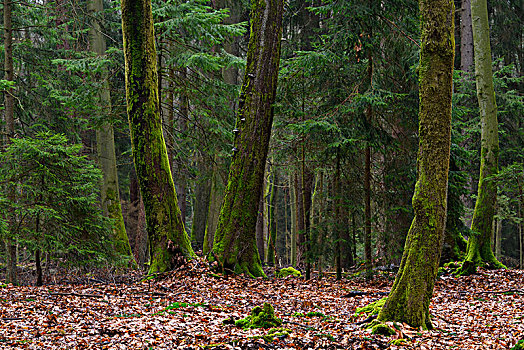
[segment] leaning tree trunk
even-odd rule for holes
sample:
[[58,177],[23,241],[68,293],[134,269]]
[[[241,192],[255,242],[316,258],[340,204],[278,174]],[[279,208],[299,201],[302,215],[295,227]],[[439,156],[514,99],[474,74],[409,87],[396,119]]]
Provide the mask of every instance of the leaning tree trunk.
[[[4,66],[5,72],[4,79],[8,81],[13,81],[14,77],[13,55],[12,38],[12,0],[4,0]],[[11,283],[15,286],[18,282],[16,264],[17,257],[16,250],[16,244],[15,239],[11,236],[12,222],[14,218],[13,213],[7,213],[8,216],[6,221],[9,226],[6,234],[8,235],[5,239],[7,257],[6,276],[6,283]],[[5,147],[10,143],[10,138],[15,137],[14,116],[14,102],[13,89],[9,88],[5,92],[4,118],[5,128]],[[11,188],[7,188],[7,194],[10,199],[14,201],[15,191]]]
[[498,173],[499,141],[498,132],[497,109],[494,92],[487,6],[487,0],[471,0],[471,8],[473,32],[475,71],[481,126],[481,155],[480,174],[478,186],[478,193],[473,214],[470,237],[468,241],[466,257],[460,272],[463,275],[468,275],[476,271],[477,266],[487,266],[493,268],[504,268],[505,266],[498,261],[493,253],[491,245],[493,230],[493,219],[496,212],[497,184],[490,178]]
[[379,321],[393,321],[404,322],[414,327],[432,328],[429,316],[429,306],[437,273],[446,219],[447,193],[450,147],[451,104],[454,51],[454,3],[449,0],[420,0],[421,24],[422,39],[419,70],[420,74],[419,147],[417,165],[418,175],[412,202],[415,216],[408,233],[400,268],[386,302],[378,317]]
[[[103,209],[105,215],[113,220],[113,238],[116,253],[131,260],[131,265],[136,265],[131,249],[123,218],[119,193],[118,179],[113,126],[109,123],[104,123],[96,132],[98,158],[103,174],[101,193],[101,200]],[[103,0],[93,0],[89,2],[89,7],[93,20],[90,30],[90,40],[91,50],[101,56],[105,55],[106,47],[105,38],[102,33],[99,18],[103,19]],[[102,110],[111,110],[111,103],[109,85],[107,79],[107,71],[102,72],[103,86],[99,91],[99,99]]]
[[261,192],[273,118],[272,107],[276,91],[280,53],[280,44],[282,28],[283,0],[252,0],[250,37],[249,41],[246,71],[239,101],[239,112],[237,116],[235,141],[227,188],[221,211],[213,249],[223,269],[232,269],[238,272],[244,272],[252,276],[264,276],[256,245],[255,229],[259,200]]
[[178,254],[188,257],[195,256],[184,228],[169,165],[168,157],[161,124],[159,100],[156,53],[151,3],[151,0],[122,0],[122,23],[124,43],[127,111],[129,120],[135,168],[144,205],[150,245],[150,273],[166,271],[176,266]]

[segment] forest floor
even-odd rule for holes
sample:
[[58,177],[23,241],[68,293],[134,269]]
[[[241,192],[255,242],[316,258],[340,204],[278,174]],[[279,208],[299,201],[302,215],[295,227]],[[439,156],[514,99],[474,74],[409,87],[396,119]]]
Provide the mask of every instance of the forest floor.
[[[289,349],[510,349],[519,340],[524,338],[524,271],[512,270],[479,271],[477,275],[466,277],[455,277],[449,273],[438,277],[430,309],[435,330],[425,331],[398,324],[396,334],[390,337],[375,335],[358,323],[367,318],[354,316],[356,308],[364,306],[382,297],[380,293],[389,292],[394,275],[385,271],[371,281],[356,278],[337,281],[332,277],[307,281],[290,277],[283,279],[252,279],[236,276],[228,278],[212,274],[201,259],[187,264],[179,270],[145,281],[127,276],[127,283],[111,283],[85,276],[68,276],[69,281],[40,287],[3,285],[0,289],[0,349]],[[238,319],[246,317],[254,307],[269,301],[274,307],[276,316],[283,320],[282,327],[291,330],[279,336],[268,336],[269,329],[244,329],[222,322],[227,319]]]

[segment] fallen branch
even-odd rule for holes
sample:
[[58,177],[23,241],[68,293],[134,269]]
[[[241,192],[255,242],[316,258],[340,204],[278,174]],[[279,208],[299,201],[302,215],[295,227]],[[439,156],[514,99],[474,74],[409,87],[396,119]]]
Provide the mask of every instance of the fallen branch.
[[362,291],[352,291],[342,296],[340,296],[344,298],[349,297],[353,297],[367,295],[374,295],[372,294],[379,295],[389,295],[389,292],[371,291],[364,292]]
[[497,291],[456,291],[460,294],[495,294],[514,293],[524,293],[524,290],[520,289],[507,289],[509,290]]
[[89,294],[73,293],[75,292],[67,293],[53,292],[49,292],[49,295],[52,296],[75,296],[79,297],[96,298],[104,298],[104,296],[102,295]]
[[377,315],[372,315],[370,316],[364,320],[362,321],[356,322],[353,324],[359,325],[366,324],[364,323],[369,323],[377,318]]

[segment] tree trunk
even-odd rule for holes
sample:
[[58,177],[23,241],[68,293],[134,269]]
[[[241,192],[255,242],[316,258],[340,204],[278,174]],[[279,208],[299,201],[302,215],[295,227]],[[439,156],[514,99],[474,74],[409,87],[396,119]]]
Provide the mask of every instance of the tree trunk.
[[[4,66],[5,72],[4,79],[8,81],[14,81],[14,75],[12,37],[12,0],[4,0]],[[13,213],[8,213],[6,220],[8,227],[7,237],[5,239],[7,257],[6,276],[6,283],[18,284],[18,278],[16,265],[17,259],[16,241],[13,236],[12,228],[14,226],[12,222],[14,218],[12,217]],[[8,88],[4,95],[5,106],[4,107],[5,139],[4,145],[7,146],[10,142],[10,138],[15,137],[14,110],[14,89]],[[7,188],[7,196],[13,201],[15,197],[15,192],[13,188]]]
[[429,316],[429,308],[439,264],[441,246],[444,233],[446,218],[448,172],[449,168],[452,84],[454,53],[454,3],[447,0],[420,0],[420,6],[422,35],[419,72],[420,76],[419,145],[417,164],[417,181],[413,198],[414,219],[408,233],[400,268],[385,304],[378,316],[379,321],[391,321],[404,322],[414,327],[432,328]]
[[[101,190],[101,201],[104,213],[108,217],[114,221],[113,231],[114,247],[117,254],[125,257],[131,260],[131,265],[137,265],[135,264],[124,222],[121,205],[119,192],[113,126],[109,123],[104,123],[96,132],[98,160],[103,174]],[[102,0],[91,0],[89,3],[89,10],[93,19],[90,30],[90,40],[91,50],[100,56],[105,56],[106,47],[105,38],[102,33],[100,24],[98,19],[103,19],[103,4]],[[102,72],[103,87],[99,91],[99,96],[100,110],[110,112],[111,110],[111,102],[107,71]]]
[[297,210],[296,191],[295,180],[294,182],[295,176],[293,172],[289,177],[290,199],[290,237],[291,235],[290,244],[290,264],[295,267],[297,267],[297,239],[298,235],[297,220]]
[[209,203],[211,191],[211,182],[209,176],[209,171],[204,163],[204,156],[198,155],[197,160],[199,171],[199,176],[195,185],[195,199],[191,232],[191,239],[194,250],[198,250],[203,251],[203,247],[206,228],[207,218],[209,211]]
[[221,211],[213,248],[223,268],[232,269],[238,272],[244,272],[252,276],[265,276],[261,266],[260,258],[257,252],[255,232],[259,200],[261,194],[272,123],[273,119],[272,105],[275,99],[280,55],[280,46],[282,27],[283,0],[252,0],[250,39],[248,49],[246,71],[239,101],[239,110],[235,127],[241,131],[236,135],[226,194]]
[[277,262],[276,256],[277,254],[277,218],[276,213],[277,207],[278,185],[278,177],[277,170],[273,165],[271,173],[272,175],[272,179],[270,195],[269,208],[269,233],[268,248],[267,261],[269,266],[274,266]]
[[337,149],[336,166],[334,178],[334,183],[333,187],[335,200],[334,209],[335,213],[334,214],[335,220],[334,224],[335,234],[335,254],[336,276],[336,280],[341,280],[342,276],[342,251],[341,247],[342,233],[342,226],[344,222],[343,218],[341,217],[342,211],[342,202],[341,183],[340,164],[340,155]]
[[463,275],[469,275],[476,271],[477,266],[487,266],[493,268],[504,268],[505,266],[498,261],[494,255],[491,246],[491,238],[493,234],[493,220],[496,208],[497,190],[497,184],[489,178],[498,173],[499,142],[498,132],[497,109],[493,85],[492,65],[487,8],[487,0],[471,0],[471,12],[472,16],[475,60],[475,71],[481,126],[481,155],[480,174],[478,186],[478,192],[471,227],[472,232],[468,241],[466,257],[460,272]]
[[461,45],[461,51],[460,49],[461,56],[460,69],[465,72],[470,72],[473,65],[474,50],[473,43],[472,19],[471,16],[471,0],[461,0],[461,14],[460,19],[461,29],[460,33]]
[[169,166],[167,151],[163,135],[160,114],[156,54],[152,13],[150,0],[122,0],[122,23],[124,43],[127,111],[129,120],[135,168],[144,205],[150,248],[151,258],[149,272],[154,273],[170,270],[177,265],[177,256],[182,255],[186,257],[195,256],[185,231]]
[[203,253],[208,254],[211,250],[213,245],[214,237],[218,223],[220,209],[224,195],[225,185],[221,175],[222,173],[219,164],[217,164],[219,158],[216,154],[213,165],[213,172],[211,182],[212,182],[209,203],[204,240]]

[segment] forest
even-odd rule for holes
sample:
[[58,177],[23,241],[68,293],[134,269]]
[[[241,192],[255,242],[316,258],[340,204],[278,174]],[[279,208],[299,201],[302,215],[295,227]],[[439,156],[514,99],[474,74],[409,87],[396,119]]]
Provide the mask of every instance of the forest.
[[383,3],[364,0],[72,0],[2,0],[3,64],[0,110],[0,348],[15,349],[400,349],[524,349],[524,46],[524,8],[520,0],[391,0]]

